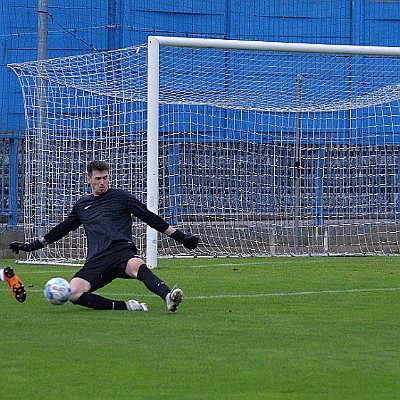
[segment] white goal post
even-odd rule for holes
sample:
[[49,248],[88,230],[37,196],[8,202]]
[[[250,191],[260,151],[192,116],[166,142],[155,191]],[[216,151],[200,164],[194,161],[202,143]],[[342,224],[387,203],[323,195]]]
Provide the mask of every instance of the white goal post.
[[[46,118],[41,118],[39,81],[43,81],[43,62],[11,64],[22,85],[27,119],[25,225],[27,240],[36,237],[39,230],[48,229],[67,214],[72,203],[87,190],[85,183],[85,166],[92,158],[102,158],[110,163],[114,185],[125,188],[147,203],[149,208],[180,229],[199,235],[201,239],[198,249],[191,251],[135,221],[135,239],[149,266],[156,267],[158,256],[241,256],[339,254],[398,254],[400,250],[400,177],[399,160],[400,138],[400,48],[367,46],[331,45],[162,37],[152,36],[146,45],[106,52],[50,60],[46,61]],[[44,250],[38,257],[51,260],[83,259],[86,247],[83,231],[79,230],[68,238]],[[36,154],[38,138],[47,140],[45,154]]]

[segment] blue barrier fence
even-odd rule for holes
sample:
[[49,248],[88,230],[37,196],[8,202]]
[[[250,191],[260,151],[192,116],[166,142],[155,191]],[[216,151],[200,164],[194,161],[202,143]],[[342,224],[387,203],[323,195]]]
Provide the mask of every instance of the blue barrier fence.
[[[220,216],[236,211],[230,209],[234,206],[257,215],[264,215],[267,219],[291,214],[293,197],[289,195],[294,171],[293,167],[294,151],[293,145],[287,144],[273,148],[270,144],[266,143],[250,153],[256,158],[249,160],[239,141],[222,147],[216,143],[181,143],[170,142],[165,138],[161,142],[164,155],[169,159],[170,169],[163,180],[161,200],[161,207],[173,224],[178,216],[182,216],[208,212]],[[400,177],[399,158],[400,146],[396,143],[389,145],[376,144],[371,146],[338,144],[329,146],[311,145],[302,148],[302,173],[301,205],[304,217],[313,217],[316,226],[320,226],[324,217],[336,217],[340,215],[350,215],[356,218],[368,215],[396,220],[400,214]],[[24,161],[25,141],[23,135],[10,133],[0,135],[0,152],[1,158],[0,189],[1,193],[0,212],[0,222],[12,227],[22,223],[24,191]],[[230,176],[228,163],[225,169],[219,167],[217,163],[234,159],[241,164],[241,177],[245,182],[236,182],[234,176]],[[197,163],[204,173],[194,176],[195,190],[185,180],[192,174],[184,168]],[[243,198],[243,186],[249,188]],[[190,201],[180,198],[187,197]],[[77,149],[71,149],[72,154]]]

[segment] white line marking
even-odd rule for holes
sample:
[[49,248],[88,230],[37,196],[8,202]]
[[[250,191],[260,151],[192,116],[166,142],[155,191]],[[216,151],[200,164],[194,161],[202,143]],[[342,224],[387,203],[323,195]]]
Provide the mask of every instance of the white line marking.
[[62,270],[52,270],[34,271],[25,271],[21,273],[19,273],[19,275],[38,274],[45,274],[49,273],[60,274],[69,274],[73,272],[74,271],[69,271],[65,269],[60,269]]
[[399,291],[400,288],[367,288],[363,289],[336,290],[309,291],[279,293],[253,294],[240,294],[236,295],[232,294],[220,295],[200,296],[192,297],[192,299],[207,299],[230,298],[248,298],[267,297],[290,296],[300,296],[320,294],[333,294],[356,293],[364,292],[385,291]]
[[[271,293],[247,294],[225,294],[219,295],[197,296],[185,296],[185,299],[194,300],[220,299],[237,298],[246,298],[269,297],[301,296],[309,295],[328,294],[362,293],[368,292],[387,291],[399,291],[400,287],[395,287],[391,288],[363,288],[359,289],[337,290],[332,290],[310,291]],[[99,294],[106,296],[128,296],[149,297],[154,297],[157,295],[151,294],[147,294],[121,293],[111,293],[98,291]],[[31,289],[27,288],[28,292],[38,293],[42,293],[42,290],[35,289]],[[0,292],[4,292],[9,291],[9,289],[0,289]]]
[[[278,265],[275,259],[259,261],[247,262],[241,262],[237,258],[238,262],[223,262],[219,261],[215,263],[210,263],[206,265],[201,264],[199,265],[194,264],[192,265],[177,265],[177,267],[182,268],[197,268],[220,267],[239,267],[246,266],[269,265]],[[60,270],[41,270],[43,271],[28,270],[24,271],[24,274],[35,274],[51,272],[64,272],[69,270],[76,271],[80,269],[84,265],[67,265],[63,266],[62,265]],[[313,263],[326,263],[326,259],[320,260],[310,260],[310,264]],[[167,267],[163,267],[161,263],[161,268],[169,268]],[[287,259],[290,260],[290,258]]]

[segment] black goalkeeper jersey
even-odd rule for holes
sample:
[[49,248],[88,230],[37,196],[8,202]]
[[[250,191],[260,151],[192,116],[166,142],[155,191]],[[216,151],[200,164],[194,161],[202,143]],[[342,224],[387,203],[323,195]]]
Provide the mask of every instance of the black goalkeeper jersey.
[[47,233],[44,237],[49,244],[55,242],[80,226],[83,225],[87,238],[87,260],[100,256],[122,246],[132,244],[132,225],[133,221],[132,216],[136,217],[158,231],[163,232],[168,228],[169,224],[163,219],[146,208],[146,206],[131,194],[123,190],[110,188],[103,195],[97,196],[90,195],[84,196],[78,200],[67,218]]

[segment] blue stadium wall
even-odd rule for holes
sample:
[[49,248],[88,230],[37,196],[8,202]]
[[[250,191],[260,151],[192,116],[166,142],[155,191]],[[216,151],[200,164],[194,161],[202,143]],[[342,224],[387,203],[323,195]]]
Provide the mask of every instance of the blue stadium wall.
[[[363,45],[399,46],[400,36],[400,2],[384,0],[247,0],[149,0],[145,1],[125,0],[49,0],[49,58],[80,54],[126,47],[146,43],[148,35],[161,35],[292,42]],[[37,0],[2,0],[0,18],[0,38],[1,42],[0,63],[0,133],[24,133],[25,125],[21,89],[16,77],[6,64],[35,60],[37,56]]]

